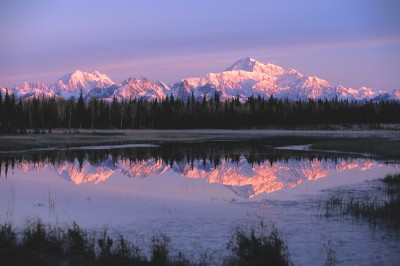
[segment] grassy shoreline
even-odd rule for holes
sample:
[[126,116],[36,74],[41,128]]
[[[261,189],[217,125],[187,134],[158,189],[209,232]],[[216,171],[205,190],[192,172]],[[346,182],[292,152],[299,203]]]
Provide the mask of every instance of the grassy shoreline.
[[85,129],[78,132],[67,132],[64,130],[53,130],[53,134],[18,134],[0,135],[0,152],[21,151],[39,149],[53,149],[71,147],[101,145],[114,145],[138,143],[171,142],[190,142],[213,141],[242,141],[264,139],[283,139],[296,138],[298,144],[311,144],[310,148],[314,150],[364,153],[391,159],[396,159],[400,158],[400,132],[388,130],[378,131],[355,131],[349,130],[331,131],[309,130],[192,130],[89,130]]

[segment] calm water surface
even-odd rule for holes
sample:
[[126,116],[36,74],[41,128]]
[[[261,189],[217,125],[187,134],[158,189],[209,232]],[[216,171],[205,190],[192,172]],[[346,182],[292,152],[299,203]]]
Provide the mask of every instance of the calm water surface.
[[74,221],[85,228],[97,230],[106,225],[112,233],[121,233],[136,243],[141,241],[145,243],[156,233],[165,233],[170,237],[172,246],[188,254],[198,255],[200,250],[207,251],[216,255],[223,254],[236,226],[247,226],[262,220],[269,225],[275,225],[287,243],[294,265],[323,265],[326,259],[326,244],[330,241],[339,265],[396,265],[400,258],[399,238],[389,230],[377,229],[373,230],[369,225],[357,223],[348,218],[325,219],[316,215],[316,203],[327,191],[340,187],[358,189],[366,186],[366,181],[384,177],[387,173],[400,173],[400,162],[387,162],[356,155],[324,154],[304,151],[278,150],[268,143],[256,142],[220,142],[215,143],[176,143],[109,147],[89,147],[8,155],[1,156],[0,201],[0,223],[9,222],[22,226],[29,219],[39,218],[46,222],[63,225]]

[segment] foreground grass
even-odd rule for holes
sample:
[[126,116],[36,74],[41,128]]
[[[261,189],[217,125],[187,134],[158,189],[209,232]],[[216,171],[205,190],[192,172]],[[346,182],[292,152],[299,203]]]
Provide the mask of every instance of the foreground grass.
[[326,217],[341,215],[342,216],[349,215],[358,219],[366,220],[374,225],[384,225],[394,229],[400,232],[400,174],[395,175],[387,175],[384,179],[380,180],[381,184],[373,190],[369,190],[362,193],[349,192],[337,191],[326,200],[319,203],[319,208]]
[[261,223],[261,231],[256,228],[252,228],[248,230],[238,228],[235,233],[233,238],[228,245],[233,254],[225,259],[224,265],[229,266],[264,265],[291,265],[288,250],[285,244],[277,231],[273,228],[270,234],[266,234]]
[[[168,238],[164,235],[157,235],[152,238],[150,245],[150,254],[145,256],[141,248],[132,244],[122,236],[111,238],[105,229],[101,234],[89,233],[81,228],[76,224],[65,228],[43,224],[39,221],[35,221],[26,225],[19,234],[15,228],[8,224],[0,225],[0,265],[140,265],[159,266],[168,265],[174,266],[197,265],[201,266],[217,264],[205,254],[200,261],[196,262],[189,260],[181,253],[172,252]],[[222,265],[291,265],[286,246],[276,230],[272,230],[269,234],[264,229],[251,229],[247,230],[238,228],[233,235],[228,245],[230,255],[223,259]]]

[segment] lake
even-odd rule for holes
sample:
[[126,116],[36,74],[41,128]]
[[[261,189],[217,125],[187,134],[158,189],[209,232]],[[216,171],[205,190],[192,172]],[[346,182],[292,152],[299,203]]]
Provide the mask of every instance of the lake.
[[0,183],[0,223],[10,222],[21,227],[26,221],[37,218],[47,223],[63,225],[74,222],[89,230],[101,230],[105,225],[112,234],[122,234],[133,242],[146,246],[154,234],[163,233],[170,237],[172,247],[195,258],[204,250],[217,257],[223,255],[236,226],[248,226],[262,221],[267,225],[276,227],[287,244],[291,258],[295,265],[323,265],[326,259],[328,241],[336,254],[338,265],[396,265],[400,258],[399,237],[390,230],[372,227],[368,224],[344,217],[327,218],[317,214],[318,201],[330,191],[337,189],[364,189],[386,175],[400,172],[400,162],[395,160],[388,161],[363,154],[310,151],[305,143],[281,140],[256,139],[243,141],[235,140],[224,141],[172,142],[143,142],[130,144],[89,146],[57,149],[26,151],[0,155],[1,174]]

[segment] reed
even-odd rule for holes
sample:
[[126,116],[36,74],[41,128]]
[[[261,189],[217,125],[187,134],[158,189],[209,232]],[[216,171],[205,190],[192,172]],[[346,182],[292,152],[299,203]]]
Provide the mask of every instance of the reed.
[[35,220],[26,224],[21,231],[17,231],[11,224],[0,225],[0,265],[113,265],[164,266],[201,266],[222,264],[227,265],[290,265],[289,255],[285,244],[275,229],[269,233],[253,228],[248,231],[240,228],[236,229],[228,246],[231,255],[221,259],[219,263],[207,254],[201,254],[199,262],[188,259],[182,252],[177,252],[171,247],[169,238],[165,235],[161,234],[153,236],[149,247],[150,253],[146,256],[143,251],[145,248],[134,245],[122,236],[111,237],[106,228],[99,233],[88,232],[75,223],[69,226],[62,227],[45,224],[39,220]]
[[376,188],[372,188],[369,190],[360,192],[354,191],[336,191],[327,199],[320,201],[318,204],[319,213],[326,217],[337,216],[351,216],[361,220],[365,220],[374,225],[385,225],[400,231],[400,174],[395,175],[389,175],[382,179]]

